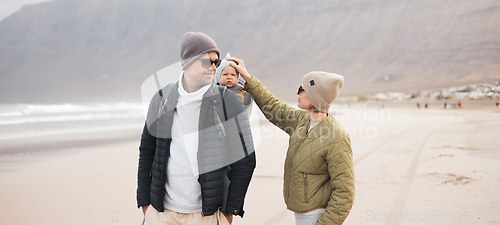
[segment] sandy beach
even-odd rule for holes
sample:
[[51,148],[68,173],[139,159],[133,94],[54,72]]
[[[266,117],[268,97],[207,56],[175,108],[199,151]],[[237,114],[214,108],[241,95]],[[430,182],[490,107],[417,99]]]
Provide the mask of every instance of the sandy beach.
[[[500,109],[495,107],[468,107],[446,110],[439,108],[421,109],[406,107],[365,108],[362,104],[350,107],[338,105],[332,113],[351,136],[354,159],[356,186],[356,195],[353,209],[344,224],[457,224],[500,224],[500,168],[499,164],[500,156]],[[73,134],[57,134],[31,139],[12,139],[0,140],[4,154],[0,156],[0,224],[65,224],[85,225],[92,224],[125,224],[136,225],[142,223],[142,212],[136,208],[135,195],[139,139],[142,127],[131,128],[118,131],[87,132],[84,139],[75,144]],[[282,198],[283,164],[288,141],[287,135],[266,121],[260,121],[260,141],[257,148],[257,166],[245,202],[245,215],[243,219],[235,218],[233,225],[276,225],[294,224],[294,214],[287,210]],[[44,151],[27,151],[15,152],[22,148],[36,148],[43,145]],[[51,150],[50,144],[56,140],[62,143],[57,149]]]

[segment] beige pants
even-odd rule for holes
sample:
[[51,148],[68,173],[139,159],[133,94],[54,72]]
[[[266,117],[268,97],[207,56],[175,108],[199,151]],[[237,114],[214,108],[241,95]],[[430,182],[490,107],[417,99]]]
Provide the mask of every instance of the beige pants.
[[[218,225],[230,225],[230,224],[225,217],[224,214],[219,211],[211,216],[207,216],[203,217],[201,212],[188,214],[175,212],[167,209],[163,212],[159,212],[151,206],[149,206],[146,212],[145,217],[146,225]],[[219,221],[219,223],[216,222]]]

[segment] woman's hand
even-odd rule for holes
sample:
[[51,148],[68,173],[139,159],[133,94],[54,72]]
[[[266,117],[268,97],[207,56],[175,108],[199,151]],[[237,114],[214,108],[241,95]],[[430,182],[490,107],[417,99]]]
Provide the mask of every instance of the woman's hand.
[[233,57],[226,57],[226,60],[232,61],[234,62],[230,62],[230,65],[236,69],[240,74],[246,82],[248,82],[250,81],[252,77],[248,72],[245,67],[243,60]]

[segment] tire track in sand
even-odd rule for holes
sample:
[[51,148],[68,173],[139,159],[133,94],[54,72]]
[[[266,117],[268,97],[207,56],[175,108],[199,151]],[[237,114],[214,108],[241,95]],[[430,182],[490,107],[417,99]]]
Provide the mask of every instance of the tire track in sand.
[[[390,210],[390,214],[394,213],[394,215],[398,215],[398,211],[402,209],[405,205],[408,195],[411,189],[412,182],[414,179],[415,174],[418,167],[418,163],[420,162],[420,158],[423,151],[427,143],[430,138],[436,131],[445,127],[450,124],[454,123],[457,118],[458,117],[454,117],[452,121],[446,123],[435,128],[430,132],[427,135],[420,144],[417,151],[414,155],[405,175],[405,177],[393,203]],[[402,222],[398,219],[390,220],[386,221],[385,225],[398,225]]]
[[[381,144],[373,148],[365,153],[361,156],[354,160],[353,165],[354,166],[355,166],[373,153],[380,149],[391,142],[395,139],[403,135],[409,131],[420,128],[422,128],[422,126],[417,126],[404,130],[393,136]],[[274,225],[278,223],[286,217],[288,213],[288,209],[284,209],[268,220],[261,225]],[[440,121],[441,117],[435,121],[432,121],[423,125],[423,126],[427,126],[436,123],[436,121]]]
[[[432,121],[421,126],[417,126],[404,130],[393,136],[384,142],[375,147],[368,151],[358,158],[353,162],[353,166],[355,166],[362,161],[375,152],[380,149],[384,146],[390,143],[397,138],[402,136],[408,132],[412,130],[419,129],[436,123],[436,121],[441,121],[442,117],[441,116],[438,120]],[[286,217],[289,212],[288,209],[284,209],[268,220],[261,225],[274,225],[278,223]],[[417,154],[419,153],[418,160],[420,157],[421,151],[425,145],[425,144],[434,131],[442,127],[438,127],[431,132],[426,137],[419,148]],[[414,166],[415,156],[410,167],[415,167],[414,169],[415,171],[418,161],[417,159]],[[398,202],[398,205],[404,204],[404,200],[403,202]],[[407,187],[412,182],[409,179]],[[409,176],[405,176],[405,180],[404,184],[406,184],[406,178]],[[410,189],[406,187],[407,190],[403,190],[406,192]],[[398,198],[396,199],[401,199],[398,193]],[[394,205],[393,206],[391,209],[393,209]],[[453,121],[448,123],[452,123]],[[412,177],[413,179],[413,174]]]
[[[390,143],[397,138],[402,136],[409,131],[420,128],[422,128],[422,126],[429,126],[427,125],[435,124],[435,121],[431,121],[431,122],[425,124],[421,126],[417,126],[404,130],[393,136],[384,142],[368,151],[359,157],[354,160],[353,165],[354,166],[355,166],[362,161],[375,152],[380,149],[382,149],[382,147]],[[436,120],[439,121],[440,119]]]

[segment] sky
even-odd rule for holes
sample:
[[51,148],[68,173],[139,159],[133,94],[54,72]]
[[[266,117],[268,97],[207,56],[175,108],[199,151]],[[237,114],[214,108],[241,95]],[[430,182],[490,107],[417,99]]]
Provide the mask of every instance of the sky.
[[35,4],[41,2],[47,2],[51,0],[0,0],[0,21],[17,11],[20,10],[23,5]]

